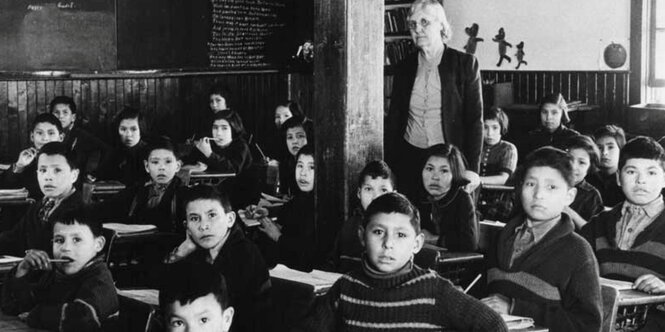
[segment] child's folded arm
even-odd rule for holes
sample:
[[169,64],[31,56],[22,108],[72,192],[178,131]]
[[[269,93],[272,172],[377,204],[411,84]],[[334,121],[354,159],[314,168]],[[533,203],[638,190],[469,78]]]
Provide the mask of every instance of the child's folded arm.
[[[494,332],[507,332],[508,329],[500,315],[489,308],[478,300],[457,290],[451,284],[442,288],[442,291],[437,293],[437,303],[441,309],[442,324],[455,330]],[[450,283],[446,279],[440,282]]]

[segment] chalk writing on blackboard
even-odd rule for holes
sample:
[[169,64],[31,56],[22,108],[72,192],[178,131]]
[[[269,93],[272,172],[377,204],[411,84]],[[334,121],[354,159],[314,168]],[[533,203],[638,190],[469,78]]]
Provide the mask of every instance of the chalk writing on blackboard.
[[280,18],[280,13],[286,7],[283,2],[271,0],[212,0],[212,23],[208,45],[209,65],[216,68],[265,68],[273,66],[270,51],[267,46],[270,38],[276,33],[285,27],[285,23]]

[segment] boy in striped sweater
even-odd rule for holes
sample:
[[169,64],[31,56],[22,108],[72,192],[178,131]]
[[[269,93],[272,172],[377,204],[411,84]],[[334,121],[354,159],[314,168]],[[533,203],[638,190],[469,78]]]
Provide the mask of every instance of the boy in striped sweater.
[[[641,136],[629,141],[620,152],[618,176],[618,183],[626,197],[625,201],[617,205],[611,210],[596,215],[582,230],[582,235],[586,237],[594,249],[599,263],[601,276],[633,282],[633,288],[648,293],[665,295],[665,215],[662,213],[665,207],[661,191],[665,186],[665,151],[653,138]],[[645,327],[641,331],[665,331],[665,312],[653,308],[649,313]]]
[[451,329],[463,331],[507,331],[505,324],[499,315],[495,313],[478,301],[456,290],[448,280],[442,278],[434,271],[421,269],[413,264],[413,256],[423,247],[424,237],[421,231],[418,211],[405,197],[397,193],[387,193],[375,199],[368,207],[359,234],[366,253],[362,256],[362,268],[341,277],[324,297],[318,299],[310,314],[295,331],[438,331]]
[[574,226],[569,216],[562,211],[574,200],[576,192],[573,182],[572,156],[564,151],[550,147],[543,147],[529,154],[522,169],[518,172],[516,191],[521,202],[524,213],[509,221],[500,234],[494,250],[489,250],[488,265],[488,290],[491,295],[482,301],[499,313],[531,317],[537,325],[547,327],[552,332],[580,332],[599,331],[602,319],[600,289],[597,264],[592,249],[585,240],[574,232]]

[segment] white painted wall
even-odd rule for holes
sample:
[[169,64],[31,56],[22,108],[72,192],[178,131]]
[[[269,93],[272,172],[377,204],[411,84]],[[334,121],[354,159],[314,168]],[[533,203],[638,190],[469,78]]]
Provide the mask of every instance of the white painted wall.
[[[482,70],[515,70],[516,62],[515,56],[517,44],[523,40],[525,44],[524,50],[527,66],[521,66],[519,70],[611,70],[603,61],[603,51],[611,42],[620,43],[629,51],[630,21],[630,0],[444,0],[444,7],[453,29],[453,37],[448,44],[462,51],[468,37],[463,28],[479,23],[479,37],[484,38],[484,42],[478,43],[476,54]],[[502,26],[505,30],[507,41],[514,46],[506,52],[513,60],[509,65],[505,60],[500,68],[496,66],[499,58],[498,51],[498,43],[491,40]],[[625,65],[616,70],[628,70],[629,59]]]

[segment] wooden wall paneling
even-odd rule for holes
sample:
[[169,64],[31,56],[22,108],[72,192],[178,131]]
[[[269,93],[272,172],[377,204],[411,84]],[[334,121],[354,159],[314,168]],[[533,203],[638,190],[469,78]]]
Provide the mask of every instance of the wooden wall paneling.
[[20,149],[25,147],[21,144],[26,141],[27,133],[25,132],[20,132],[18,121],[18,85],[17,81],[9,81],[7,93],[8,103],[8,114],[9,132],[15,133],[9,137],[8,141],[10,149],[10,154],[15,158],[20,150]]
[[[28,133],[28,128],[27,121],[28,123],[27,108],[27,81],[17,81],[17,101],[18,123],[18,129],[20,133]],[[21,138],[20,142],[22,146],[29,146],[29,140],[25,134],[20,136]]]
[[93,79],[89,81],[90,92],[89,107],[89,117],[91,122],[94,126],[98,126],[99,122],[100,105],[99,86],[100,80]]
[[607,120],[616,119],[615,122],[621,123],[625,123],[626,106],[629,105],[628,100],[629,100],[628,77],[625,75],[616,75],[616,87],[615,94],[618,96],[615,101],[618,112],[619,113]]
[[63,95],[72,96],[73,86],[73,81],[69,79],[63,81]]
[[27,86],[26,89],[26,94],[27,116],[27,121],[28,125],[30,124],[39,112],[36,103],[36,81],[26,81]]
[[62,80],[55,80],[54,85],[54,92],[56,96],[65,95],[64,85],[64,81]]
[[55,86],[55,81],[53,80],[47,80],[46,83],[46,100],[48,104],[56,95]]
[[[46,82],[43,80],[38,80],[34,83],[36,83],[35,89],[36,89],[35,93],[36,99],[36,107],[37,113],[47,112],[49,101],[46,100],[46,96],[45,92],[46,88]],[[79,103],[77,103],[78,107]]]
[[[9,141],[10,133],[8,105],[8,82],[4,81],[0,81],[0,161],[4,163],[8,163],[12,162],[9,157],[10,153],[10,146]],[[11,136],[17,136],[18,133],[12,131]]]
[[107,92],[106,103],[106,118],[102,120],[104,124],[105,123],[109,123],[112,121],[113,117],[116,113],[117,105],[116,84],[116,80],[112,79],[108,79],[106,83]]

